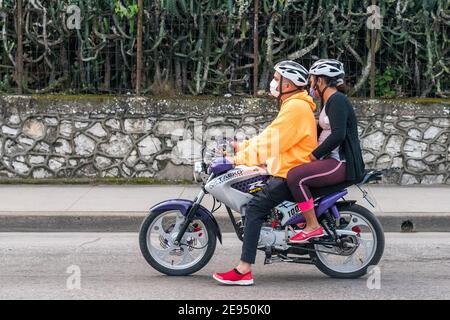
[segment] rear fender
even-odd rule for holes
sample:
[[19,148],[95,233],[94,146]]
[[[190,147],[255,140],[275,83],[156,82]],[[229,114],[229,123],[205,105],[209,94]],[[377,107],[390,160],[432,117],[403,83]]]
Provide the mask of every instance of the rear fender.
[[343,201],[337,201],[336,203],[336,207],[339,209],[345,206],[349,206],[353,205],[358,201],[354,200],[347,200]]
[[337,205],[339,199],[346,195],[348,193],[346,189],[341,191],[332,193],[326,196],[321,199],[316,210],[317,216],[321,215],[329,209]]

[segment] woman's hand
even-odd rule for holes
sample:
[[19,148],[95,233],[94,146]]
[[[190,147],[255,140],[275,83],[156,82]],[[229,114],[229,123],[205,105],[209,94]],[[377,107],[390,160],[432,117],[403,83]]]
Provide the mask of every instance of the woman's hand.
[[310,157],[311,161],[316,161],[317,160],[313,154],[311,152]]

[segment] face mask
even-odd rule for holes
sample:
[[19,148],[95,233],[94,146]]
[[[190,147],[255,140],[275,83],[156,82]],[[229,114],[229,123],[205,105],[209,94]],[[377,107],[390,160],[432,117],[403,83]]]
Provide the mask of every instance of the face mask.
[[278,97],[280,93],[279,92],[277,89],[278,85],[278,81],[277,81],[274,79],[273,79],[270,84],[270,92],[274,97]]
[[319,97],[316,93],[316,91],[319,92],[318,83],[317,84],[318,79],[316,78],[314,82],[314,85],[312,85],[312,79],[310,79],[310,85],[309,94],[312,98],[319,99],[320,99],[320,95]]

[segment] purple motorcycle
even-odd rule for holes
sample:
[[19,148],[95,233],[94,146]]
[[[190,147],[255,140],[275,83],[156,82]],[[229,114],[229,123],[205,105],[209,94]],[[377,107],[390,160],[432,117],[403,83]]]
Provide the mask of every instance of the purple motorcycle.
[[[167,200],[153,206],[141,226],[139,237],[141,251],[147,262],[155,269],[164,274],[175,276],[189,275],[202,269],[210,260],[214,253],[217,240],[222,243],[222,234],[213,213],[217,210],[216,201],[224,205],[238,238],[242,241],[245,225],[246,205],[253,197],[255,193],[263,189],[270,175],[261,167],[234,166],[222,157],[214,159],[208,166],[204,161],[195,164],[195,171],[202,176],[204,180],[199,193],[194,200],[182,199]],[[378,219],[371,211],[352,200],[345,200],[349,183],[312,190],[315,201],[315,209],[319,222],[324,228],[326,236],[301,244],[293,244],[288,241],[299,229],[301,224],[305,221],[297,206],[292,199],[288,199],[270,211],[260,233],[258,249],[265,252],[265,264],[280,262],[307,264],[313,264],[322,272],[332,277],[343,278],[357,278],[366,274],[369,267],[377,265],[383,255],[385,239],[383,229]],[[373,170],[367,172],[363,179],[356,185],[363,193],[363,197],[373,206],[373,202],[363,188],[364,184],[381,179],[382,172]],[[200,204],[207,193],[214,198],[214,205],[211,211]],[[233,211],[238,212],[241,219],[236,220]]]

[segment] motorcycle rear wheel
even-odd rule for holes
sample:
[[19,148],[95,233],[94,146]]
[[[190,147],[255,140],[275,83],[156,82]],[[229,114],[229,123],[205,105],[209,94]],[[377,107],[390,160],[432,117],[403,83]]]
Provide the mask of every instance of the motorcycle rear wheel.
[[[329,254],[318,252],[310,252],[310,256],[315,262],[316,267],[325,274],[331,277],[347,279],[358,278],[367,274],[369,267],[377,265],[381,259],[384,251],[385,243],[384,231],[381,224],[375,215],[366,208],[356,204],[349,204],[339,208],[341,216],[341,220],[337,222],[337,229],[352,230],[362,231],[357,239],[361,246],[350,255],[351,251],[346,254],[344,250],[342,256]],[[331,248],[320,245],[314,245],[315,250],[328,251],[332,250],[339,251],[336,247]],[[365,260],[354,255],[362,248],[362,254],[366,250]],[[340,265],[338,261],[335,265],[331,264],[333,259],[337,260],[341,258],[344,263]],[[363,235],[368,238],[369,231],[373,234],[372,239],[363,239]],[[375,248],[369,248],[370,244],[374,244]],[[353,266],[349,262],[356,262]]]

